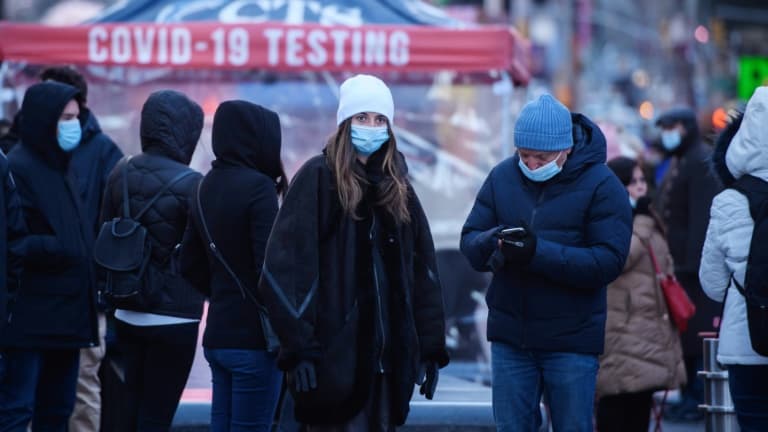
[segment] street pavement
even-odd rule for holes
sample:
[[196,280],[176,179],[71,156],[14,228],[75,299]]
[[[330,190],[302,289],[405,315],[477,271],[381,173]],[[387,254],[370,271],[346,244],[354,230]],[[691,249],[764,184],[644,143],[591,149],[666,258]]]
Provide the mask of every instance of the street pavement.
[[[456,431],[475,432],[494,432],[491,402],[491,392],[487,384],[487,366],[470,363],[455,362],[441,371],[438,389],[434,400],[428,401],[416,392],[411,403],[411,411],[406,425],[397,430],[403,432],[430,432],[435,431],[452,432]],[[210,373],[201,349],[199,348],[188,384],[175,418],[173,432],[200,432],[209,430],[210,400]],[[688,423],[674,423],[662,421],[662,432],[696,432],[705,430],[704,422]],[[654,423],[649,430],[654,431]]]

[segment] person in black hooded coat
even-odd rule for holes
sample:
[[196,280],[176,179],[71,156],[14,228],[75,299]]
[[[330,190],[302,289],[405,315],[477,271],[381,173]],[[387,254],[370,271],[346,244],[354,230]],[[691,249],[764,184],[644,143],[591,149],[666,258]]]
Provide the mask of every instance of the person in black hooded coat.
[[420,392],[431,400],[437,384],[438,370],[450,362],[445,347],[445,327],[441,287],[429,225],[420,203],[408,180],[404,157],[399,153],[392,129],[394,106],[390,91],[379,78],[359,74],[341,84],[336,130],[322,154],[307,161],[293,179],[270,235],[259,287],[281,345],[277,366],[287,373],[287,382],[295,403],[294,416],[310,431],[390,431],[405,422],[415,384],[421,384]]
[[120,407],[119,430],[169,430],[193,362],[200,319],[203,311],[203,298],[190,284],[185,283],[178,271],[178,246],[182,240],[195,190],[201,175],[188,167],[202,130],[204,116],[201,107],[181,93],[169,89],[152,93],[142,108],[140,129],[142,153],[120,161],[109,176],[102,209],[102,221],[108,221],[123,214],[124,174],[126,169],[129,210],[134,217],[167,185],[171,185],[139,220],[146,229],[152,248],[149,271],[153,292],[145,306],[130,307],[123,305],[115,311],[117,350],[124,355],[125,387]]
[[73,409],[79,361],[79,348],[97,346],[96,297],[95,282],[91,256],[94,237],[93,221],[89,220],[75,180],[68,170],[72,150],[79,142],[80,129],[77,120],[79,109],[74,99],[78,92],[75,88],[61,83],[46,82],[31,86],[27,91],[22,106],[21,141],[9,155],[10,168],[17,185],[29,234],[24,241],[25,261],[20,290],[10,311],[12,318],[0,337],[0,345],[4,346],[8,371],[6,379],[0,385],[0,430],[23,429],[32,420],[34,430],[63,430]]
[[[210,299],[203,344],[213,376],[212,431],[240,430],[248,425],[249,430],[268,431],[278,400],[282,375],[277,368],[275,354],[267,351],[256,302],[261,302],[256,291],[266,245],[278,207],[278,195],[287,185],[280,158],[281,142],[280,122],[277,114],[261,106],[244,101],[226,101],[219,106],[214,116],[212,136],[213,151],[217,158],[199,187],[200,202],[193,203],[188,227],[182,244],[181,271]],[[234,278],[208,247],[206,229],[238,281]],[[201,219],[201,212],[205,220],[205,228]]]
[[[78,89],[79,93],[76,97],[80,111],[78,118],[82,127],[82,134],[80,143],[73,153],[70,166],[80,190],[88,219],[92,221],[94,232],[99,232],[99,214],[107,179],[110,173],[123,154],[110,137],[102,131],[95,115],[87,106],[88,86],[83,76],[74,67],[64,66],[46,68],[40,75],[41,82],[50,80],[70,85]],[[75,408],[70,421],[70,429],[85,432],[99,430],[101,413],[101,387],[99,372],[102,360],[106,353],[105,341],[106,331],[106,322],[103,302],[99,302],[100,309],[99,318],[99,346],[82,350]]]
[[675,276],[684,287],[696,307],[696,313],[689,322],[687,331],[682,334],[682,343],[688,377],[682,404],[666,411],[668,418],[696,419],[702,416],[697,407],[703,400],[703,384],[695,372],[702,369],[702,342],[698,332],[717,330],[720,306],[705,295],[699,282],[698,271],[709,218],[709,210],[714,196],[722,190],[719,180],[709,169],[710,151],[700,142],[700,133],[694,110],[686,108],[677,108],[662,113],[655,123],[661,130],[661,142],[671,158],[668,169],[658,189],[654,205],[667,229],[667,240],[675,265]]

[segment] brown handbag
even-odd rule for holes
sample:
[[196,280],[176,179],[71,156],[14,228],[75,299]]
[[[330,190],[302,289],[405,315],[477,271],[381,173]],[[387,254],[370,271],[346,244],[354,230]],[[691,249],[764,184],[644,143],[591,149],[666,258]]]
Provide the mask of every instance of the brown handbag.
[[653,250],[650,243],[646,243],[656,275],[667,304],[669,312],[673,322],[680,333],[686,332],[688,321],[692,318],[695,313],[696,308],[684,288],[677,280],[674,275],[662,273]]

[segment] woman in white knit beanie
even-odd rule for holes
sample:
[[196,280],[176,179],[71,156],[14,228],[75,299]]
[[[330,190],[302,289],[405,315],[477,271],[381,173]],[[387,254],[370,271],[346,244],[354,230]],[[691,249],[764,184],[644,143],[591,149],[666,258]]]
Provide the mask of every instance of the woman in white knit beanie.
[[336,131],[328,141],[323,153],[309,160],[296,175],[284,201],[268,243],[260,290],[281,343],[278,365],[287,373],[289,387],[295,403],[294,416],[309,431],[390,431],[405,422],[415,383],[421,384],[420,392],[431,400],[437,384],[438,370],[449,362],[445,346],[441,287],[437,272],[434,247],[425,214],[407,178],[407,168],[392,129],[394,105],[390,89],[379,79],[369,75],[356,75],[341,84]]

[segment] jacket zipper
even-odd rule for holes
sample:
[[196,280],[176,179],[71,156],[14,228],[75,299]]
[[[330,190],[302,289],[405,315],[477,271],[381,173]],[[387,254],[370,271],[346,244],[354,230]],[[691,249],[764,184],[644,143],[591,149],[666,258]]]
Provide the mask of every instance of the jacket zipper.
[[[383,374],[384,372],[383,361],[383,357],[386,345],[386,335],[384,330],[383,313],[377,266],[376,264],[376,260],[372,259],[372,264],[374,275],[374,284],[377,297],[378,319],[378,323],[380,327],[382,340],[381,350],[380,351],[378,361],[379,372]],[[372,217],[372,222],[371,229],[369,233],[369,237],[371,241],[372,254],[377,253],[374,238],[374,233],[376,225],[375,212]]]
[[[525,350],[525,314],[526,290],[522,290],[522,302],[523,307],[521,311],[521,347]],[[543,199],[543,190],[539,190],[536,202],[534,206],[529,224],[529,228],[532,228],[535,221],[536,216],[538,207],[541,203]]]

